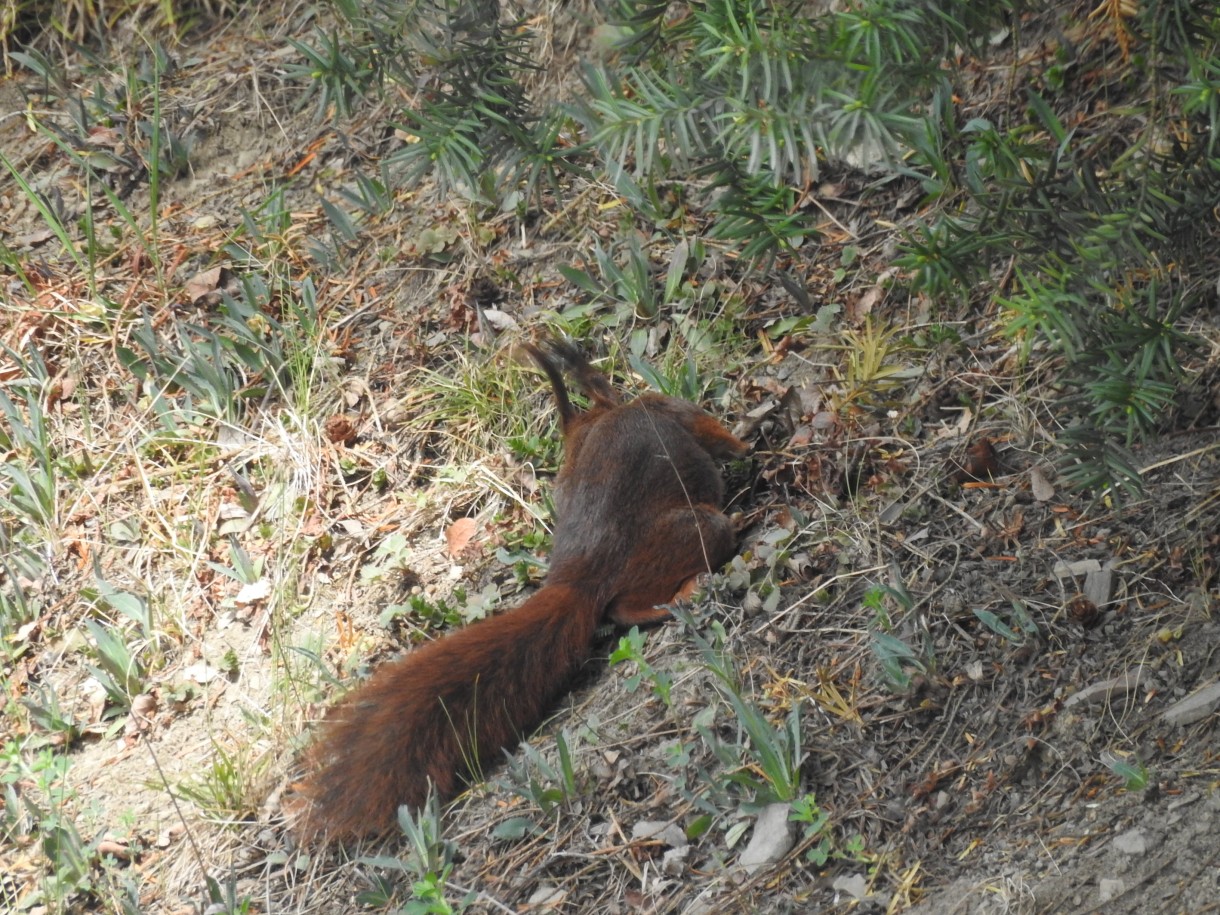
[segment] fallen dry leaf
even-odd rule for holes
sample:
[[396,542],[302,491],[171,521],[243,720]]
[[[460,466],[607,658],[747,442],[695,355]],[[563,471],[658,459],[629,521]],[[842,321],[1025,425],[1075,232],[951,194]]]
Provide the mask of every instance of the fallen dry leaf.
[[97,846],[96,850],[99,855],[108,855],[120,861],[128,861],[134,859],[134,853],[127,842],[111,838],[107,838],[100,841]]
[[220,292],[223,286],[229,282],[229,271],[224,266],[212,268],[197,274],[186,282],[185,289],[188,302],[193,305],[202,304],[214,304],[220,301]]
[[54,233],[49,229],[41,229],[18,236],[13,239],[12,244],[13,249],[17,250],[38,245],[54,237]]
[[976,482],[989,482],[997,474],[999,466],[997,454],[990,440],[986,438],[981,438],[967,449],[966,460],[960,465],[954,476],[955,481],[959,483]]
[[848,320],[852,322],[857,322],[862,320],[872,312],[877,303],[881,298],[883,291],[879,285],[875,285],[859,297],[849,303]]
[[151,718],[156,712],[158,708],[158,700],[155,694],[149,693],[141,693],[132,700],[131,709],[132,714],[129,720],[129,727],[131,721],[135,721],[138,729],[143,730],[151,724]]
[[1100,618],[1100,611],[1096,604],[1086,596],[1078,593],[1067,605],[1068,612],[1072,619],[1083,626],[1090,627],[1096,624]]
[[1029,472],[1032,494],[1035,500],[1041,502],[1046,502],[1053,498],[1055,494],[1055,489],[1042,471],[1038,467],[1032,466]]
[[152,716],[157,712],[158,704],[156,696],[149,693],[143,693],[132,699],[131,712],[124,725],[123,740],[125,746],[132,747],[138,740],[140,734],[149,730],[153,725]]
[[247,584],[242,587],[234,598],[234,602],[239,605],[248,605],[266,599],[271,591],[270,582],[264,578]]
[[454,522],[446,531],[446,538],[448,551],[453,558],[458,558],[467,547],[476,532],[477,524],[473,518],[461,518]]
[[352,445],[357,437],[357,427],[353,418],[345,414],[334,414],[325,421],[323,429],[326,439],[332,443],[347,446]]

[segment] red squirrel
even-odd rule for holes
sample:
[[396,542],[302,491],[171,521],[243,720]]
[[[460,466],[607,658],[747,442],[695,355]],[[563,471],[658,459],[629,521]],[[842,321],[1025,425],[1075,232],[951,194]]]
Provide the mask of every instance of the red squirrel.
[[[549,378],[557,404],[566,455],[555,485],[556,520],[549,570],[543,586],[520,606],[413,649],[405,658],[383,666],[330,710],[305,758],[309,773],[300,788],[307,802],[299,824],[304,834],[334,837],[383,834],[395,828],[399,804],[420,808],[432,783],[441,800],[450,800],[506,749],[511,750],[540,723],[591,653],[595,631],[607,619],[623,626],[658,622],[671,616],[664,606],[696,575],[720,567],[735,551],[734,529],[720,508],[724,485],[715,460],[743,456],[749,448],[695,403],[651,393],[621,404],[605,376],[591,367],[575,344],[553,341],[546,350],[530,345],[527,350]],[[586,412],[573,409],[561,370],[566,368],[592,402]]]

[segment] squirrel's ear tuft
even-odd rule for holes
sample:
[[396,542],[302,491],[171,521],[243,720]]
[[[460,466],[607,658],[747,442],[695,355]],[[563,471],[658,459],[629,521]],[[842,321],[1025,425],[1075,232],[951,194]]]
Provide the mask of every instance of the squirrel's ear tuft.
[[589,370],[588,361],[584,349],[569,337],[553,338],[546,343],[546,348],[551,355],[562,362],[570,369],[576,372],[583,370]]
[[561,429],[567,434],[571,428],[576,415],[570,401],[563,377],[561,366],[551,352],[527,341],[522,347],[546,375],[552,387],[559,412]]

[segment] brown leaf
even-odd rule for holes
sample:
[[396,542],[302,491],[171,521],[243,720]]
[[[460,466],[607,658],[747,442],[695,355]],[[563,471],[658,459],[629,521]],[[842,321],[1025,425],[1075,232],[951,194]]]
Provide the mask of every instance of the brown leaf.
[[968,448],[965,462],[959,465],[954,477],[955,481],[959,483],[976,482],[988,482],[997,474],[999,467],[998,456],[990,440],[984,437],[980,439]]
[[132,700],[131,711],[131,719],[135,720],[140,730],[147,728],[151,723],[152,716],[156,714],[158,707],[158,700],[156,695],[152,693],[141,693]]
[[323,430],[327,440],[333,443],[351,446],[357,437],[357,427],[352,417],[345,414],[337,414],[330,417],[325,421]]
[[195,305],[200,304],[202,300],[208,300],[203,304],[213,304],[213,300],[219,302],[219,292],[228,280],[228,272],[226,267],[215,267],[197,274],[187,281],[185,288],[186,296],[190,304]]
[[862,320],[871,313],[883,294],[883,290],[879,285],[875,285],[854,301],[849,301],[849,305],[847,317],[850,322],[855,323]]
[[641,910],[647,908],[648,898],[643,893],[636,889],[628,887],[624,892],[624,900],[633,910]]
[[111,838],[107,838],[100,841],[96,848],[96,852],[100,855],[108,855],[120,861],[129,861],[134,859],[135,855],[134,851],[126,841]]
[[52,381],[47,391],[46,398],[46,406],[48,410],[54,410],[61,401],[72,398],[77,386],[77,380],[72,375],[61,375]]
[[96,125],[88,130],[89,143],[95,146],[117,149],[123,145],[123,137],[120,131],[115,128]]
[[125,745],[129,747],[137,742],[140,734],[149,730],[153,724],[152,716],[156,714],[158,707],[157,697],[151,693],[143,693],[138,695],[133,699],[129,715],[124,726],[123,738]]
[[1097,623],[1100,618],[1100,611],[1096,604],[1083,594],[1078,594],[1067,605],[1068,612],[1072,619],[1086,628],[1091,627]]
[[477,522],[472,518],[461,518],[456,521],[447,529],[446,536],[448,551],[452,557],[458,558],[469,545],[477,530]]

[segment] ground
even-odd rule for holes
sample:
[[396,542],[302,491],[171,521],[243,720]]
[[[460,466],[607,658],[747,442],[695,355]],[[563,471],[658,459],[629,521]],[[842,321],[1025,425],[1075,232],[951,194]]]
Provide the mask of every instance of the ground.
[[[0,900],[37,911],[201,911],[208,877],[254,912],[336,912],[402,905],[421,876],[401,839],[357,850],[299,847],[283,816],[310,725],[344,678],[493,605],[510,608],[539,577],[521,562],[545,528],[544,502],[558,457],[546,386],[516,358],[512,344],[580,301],[557,267],[577,263],[618,203],[611,188],[592,185],[528,223],[421,187],[394,191],[392,206],[347,238],[326,211],[387,142],[383,110],[372,102],[331,120],[283,69],[326,18],[291,6],[198,30],[168,51],[175,65],[156,90],[169,123],[192,140],[188,168],[158,186],[160,219],[148,219],[154,190],[124,145],[123,127],[141,118],[119,40],[100,66],[73,57],[55,88],[21,68],[0,86],[0,150],[32,190],[3,182],[5,393],[15,400],[37,352],[45,382],[38,390],[62,462],[53,511],[38,522],[46,563],[12,557],[5,584],[24,588],[35,611],[11,637],[4,670],[8,772]],[[721,278],[727,302],[711,326],[737,335],[728,366],[691,312],[606,327],[586,344],[630,391],[645,389],[625,351],[652,365],[689,349],[720,373],[705,403],[753,445],[752,456],[725,469],[742,553],[678,622],[649,631],[637,660],[607,664],[623,633],[607,633],[581,682],[524,750],[443,813],[449,903],[474,893],[470,911],[1198,913],[1220,909],[1220,621],[1216,621],[1220,453],[1213,405],[1138,448],[1143,494],[1070,492],[1056,476],[1055,355],[1038,347],[1026,361],[994,312],[965,303],[949,316],[885,286],[893,227],[909,209],[908,188],[876,192],[868,176],[828,166],[803,271],[814,302],[839,303],[838,323],[780,340],[766,338],[766,323],[801,306],[768,278]],[[162,416],[156,375],[132,369],[142,328],[220,327],[219,294],[272,263],[294,285],[271,292],[283,328],[307,328],[310,313],[285,310],[311,281],[317,331],[299,389],[273,391],[228,422]],[[733,699],[748,701],[780,735],[796,733],[798,790],[807,821],[769,820],[754,732],[746,736]],[[59,125],[72,146],[71,98],[126,94],[120,116],[89,134],[96,153],[112,155],[110,194],[88,186],[53,134],[31,132],[32,119]],[[144,664],[131,708],[115,710],[83,620],[104,619],[138,641]],[[80,251],[90,208],[100,252],[87,272],[63,254],[38,202],[58,213]],[[1207,402],[1220,348],[1215,311],[1199,325],[1198,396]],[[576,20],[555,15],[546,49],[559,56],[581,38]],[[730,666],[732,689],[709,673],[716,659]],[[62,778],[29,761],[64,759]],[[869,371],[843,353],[879,353]]]

